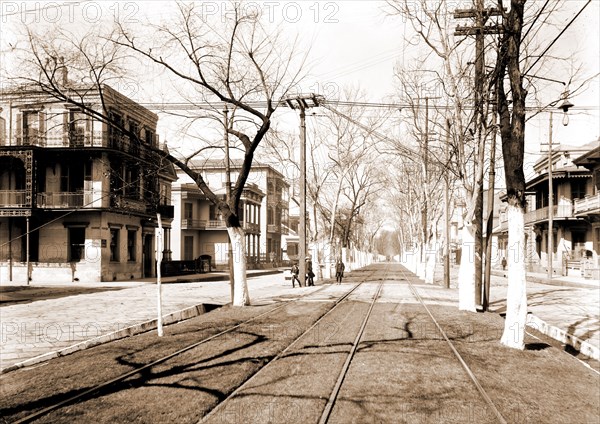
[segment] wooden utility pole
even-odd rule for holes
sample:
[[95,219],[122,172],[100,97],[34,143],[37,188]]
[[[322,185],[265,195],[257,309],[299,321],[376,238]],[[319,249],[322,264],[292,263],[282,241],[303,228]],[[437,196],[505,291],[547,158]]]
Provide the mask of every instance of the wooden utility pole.
[[[226,186],[226,201],[229,205],[231,201],[231,178],[230,169],[229,146],[228,128],[229,124],[228,119],[228,109],[225,104],[224,112],[224,126],[225,160]],[[230,285],[231,302],[234,303],[234,290],[233,255],[233,248],[231,240],[228,234],[229,243],[228,241],[228,265]]]
[[450,121],[448,117],[446,120],[446,132],[445,155],[446,166],[445,175],[444,205],[445,227],[444,265],[444,288],[450,288],[450,216],[449,193],[450,189],[449,178],[449,173],[448,169],[450,161],[449,149],[450,137]]
[[299,246],[298,251],[299,283],[301,287],[304,287],[306,282],[306,257],[307,253],[306,232],[306,133],[305,110],[314,107],[318,107],[322,97],[312,94],[299,95],[285,99],[288,107],[295,109],[299,109],[300,113],[300,183],[299,204],[300,208],[299,227]]
[[[474,116],[476,141],[479,149],[484,149],[485,144],[487,117],[485,112],[484,103],[489,98],[484,91],[485,67],[485,34],[499,34],[502,28],[498,25],[485,25],[489,17],[501,15],[501,10],[494,8],[484,9],[484,0],[474,0],[476,8],[454,11],[454,17],[458,19],[470,18],[474,20],[474,26],[457,26],[455,35],[475,35],[475,79],[474,84],[475,100]],[[483,309],[482,305],[485,297],[482,281],[483,267],[483,178],[483,169],[482,162],[478,168],[475,184],[476,193],[474,214],[475,236],[475,305]],[[478,158],[483,162],[484,150]]]

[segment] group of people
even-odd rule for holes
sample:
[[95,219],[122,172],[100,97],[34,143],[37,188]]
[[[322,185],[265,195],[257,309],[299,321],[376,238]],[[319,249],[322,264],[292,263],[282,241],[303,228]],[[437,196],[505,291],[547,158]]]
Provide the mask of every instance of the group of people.
[[[314,286],[314,279],[315,275],[312,268],[312,261],[307,256],[306,261],[306,280],[307,286]],[[344,274],[345,266],[341,259],[337,259],[335,268],[337,270],[335,275],[337,284],[341,284]],[[292,274],[292,284],[294,288],[297,281],[299,287],[300,287],[299,272],[298,264],[294,263],[291,270]]]

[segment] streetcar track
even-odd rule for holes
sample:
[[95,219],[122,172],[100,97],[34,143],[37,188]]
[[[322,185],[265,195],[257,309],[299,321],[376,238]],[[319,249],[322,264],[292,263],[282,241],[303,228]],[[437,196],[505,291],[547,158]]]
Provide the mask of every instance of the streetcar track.
[[205,422],[219,412],[226,406],[228,402],[246,388],[253,380],[257,375],[279,359],[285,356],[292,348],[300,340],[307,334],[320,324],[337,306],[345,300],[360,286],[369,279],[368,278],[376,272],[376,270],[369,272],[369,277],[359,277],[362,281],[358,282],[353,288],[335,301],[333,306],[316,320],[308,329],[303,332],[286,347],[262,367],[257,370],[239,386],[198,421],[200,423]]
[[129,371],[114,378],[94,386],[82,392],[33,413],[14,422],[14,424],[28,423],[32,421],[79,400],[83,400],[92,394],[107,387],[125,380],[130,377],[169,360],[223,335],[227,334],[249,323],[283,308],[291,303],[299,301],[306,297],[322,291],[331,285],[324,285],[318,289],[294,299],[283,301],[276,306],[258,315],[243,321],[226,329],[180,349],[142,366]]
[[[473,372],[458,351],[454,345],[433,315],[425,303],[412,283],[408,279],[406,280],[410,290],[424,308],[438,330],[469,377],[470,379],[477,389],[481,396],[490,408],[500,423],[507,424],[507,422],[489,396],[485,390],[481,385]],[[406,272],[400,271],[404,274]]]

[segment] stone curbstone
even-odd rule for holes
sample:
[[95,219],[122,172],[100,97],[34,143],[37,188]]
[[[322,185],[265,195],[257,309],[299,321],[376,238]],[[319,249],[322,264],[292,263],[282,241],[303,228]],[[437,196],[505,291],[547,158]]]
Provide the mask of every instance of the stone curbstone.
[[[4,368],[0,369],[0,374],[4,374],[25,367],[48,361],[48,360],[71,354],[75,352],[116,340],[147,332],[157,328],[157,319],[147,321],[143,322],[81,342],[75,344],[55,351],[45,353],[29,359],[14,364]],[[192,318],[206,313],[206,308],[202,303],[194,306],[168,314],[163,316],[163,325],[168,325]]]
[[596,360],[600,360],[600,349],[592,344],[566,332],[558,327],[549,324],[533,314],[529,314],[527,325],[554,339],[570,346],[582,354]]

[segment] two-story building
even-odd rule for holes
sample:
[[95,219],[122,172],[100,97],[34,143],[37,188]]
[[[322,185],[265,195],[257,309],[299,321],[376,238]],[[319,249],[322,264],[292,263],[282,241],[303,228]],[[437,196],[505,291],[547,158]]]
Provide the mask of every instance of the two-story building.
[[[155,235],[157,212],[162,212],[163,226],[169,231],[172,215],[170,200],[171,183],[176,177],[172,164],[159,161],[155,151],[159,147],[156,133],[157,115],[107,86],[102,86],[103,100],[112,118],[137,136],[131,139],[113,126],[91,116],[80,109],[37,90],[24,87],[2,92],[0,118],[0,280],[4,282],[18,281],[53,282],[90,282],[119,280],[153,276],[155,272]],[[84,104],[100,113],[104,111],[98,90],[90,89],[83,99]],[[168,234],[162,249],[169,253]]]
[[[289,210],[289,185],[282,174],[271,166],[254,162],[242,195],[242,225],[246,232],[246,248],[249,267],[267,263],[279,263],[282,259],[282,235],[287,235]],[[192,260],[204,255],[211,256],[212,263],[221,268],[227,263],[227,252],[228,238],[224,222],[219,215],[218,209],[209,202],[185,172],[178,171],[178,181],[173,185],[172,198],[175,218],[172,226],[178,230],[172,236],[173,260]],[[196,160],[189,163],[193,170],[200,172],[211,189],[219,196],[225,196],[226,176],[224,160]],[[232,160],[230,166],[231,181],[235,182],[242,164],[241,160]]]
[[[593,149],[575,161],[573,151],[590,150],[596,143],[579,148],[564,148],[554,151],[550,162],[546,154],[536,162],[533,168],[535,175],[526,183],[527,197],[527,209],[524,217],[526,232],[526,242],[528,270],[547,273],[549,262],[548,248],[550,211],[549,204],[549,162],[552,167],[553,204],[552,213],[552,266],[555,275],[583,275],[583,261],[593,258],[597,260],[599,251],[595,240],[593,223],[597,218],[593,206],[597,191],[592,176],[592,170],[582,164],[592,165],[593,161]],[[498,236],[499,256],[505,257],[511,252],[507,252],[507,227],[506,214],[501,210],[500,217],[500,224],[494,232]]]

